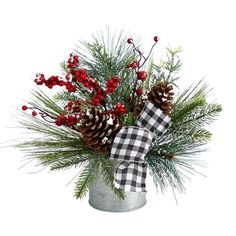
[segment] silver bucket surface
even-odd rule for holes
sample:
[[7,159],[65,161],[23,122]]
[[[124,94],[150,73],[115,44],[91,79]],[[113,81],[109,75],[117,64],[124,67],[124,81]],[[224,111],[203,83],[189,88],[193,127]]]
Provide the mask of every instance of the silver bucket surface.
[[101,174],[99,174],[95,182],[90,188],[89,191],[89,203],[93,208],[104,211],[115,212],[126,212],[135,210],[140,208],[146,204],[146,192],[125,192],[126,196],[124,200],[120,199],[118,199],[116,195],[113,192],[105,183]]

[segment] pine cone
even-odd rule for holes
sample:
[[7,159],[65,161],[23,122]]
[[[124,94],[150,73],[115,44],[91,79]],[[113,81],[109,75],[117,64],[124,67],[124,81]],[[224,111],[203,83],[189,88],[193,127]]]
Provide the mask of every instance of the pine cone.
[[174,94],[172,90],[173,90],[173,86],[168,82],[159,82],[151,88],[150,92],[147,94],[148,98],[149,102],[150,101],[163,111],[164,114],[166,115],[170,115],[173,105],[172,103]]
[[93,150],[99,151],[106,152],[110,151],[112,143],[115,137],[115,136],[119,131],[121,129],[121,125],[117,117],[115,117],[111,114],[110,114],[103,112],[100,108],[99,110],[94,107],[91,108],[90,108],[85,112],[81,113],[80,121],[80,125],[78,129],[81,133],[82,134],[82,138],[87,145],[87,146]]

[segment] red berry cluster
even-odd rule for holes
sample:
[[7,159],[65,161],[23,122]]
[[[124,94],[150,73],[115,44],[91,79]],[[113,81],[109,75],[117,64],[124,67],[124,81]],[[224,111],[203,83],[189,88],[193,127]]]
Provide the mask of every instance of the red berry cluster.
[[94,79],[89,77],[86,72],[86,71],[82,69],[78,69],[79,63],[79,59],[77,55],[71,54],[70,53],[70,57],[67,62],[68,62],[67,67],[69,71],[66,75],[64,80],[58,76],[52,76],[47,79],[44,78],[46,77],[42,74],[38,74],[36,75],[36,79],[34,80],[37,85],[41,85],[45,84],[50,89],[57,85],[58,86],[65,86],[67,90],[71,93],[76,91],[77,87],[76,82],[81,83],[82,83],[84,87],[88,88],[89,90],[93,90],[99,87],[99,83]]
[[99,87],[99,83],[94,79],[89,77],[86,72],[86,71],[82,69],[78,69],[75,74],[73,80],[77,81],[78,82],[83,84],[84,86],[85,87],[89,89],[89,90],[93,90],[98,88]]
[[104,106],[105,102],[104,98],[107,94],[108,93],[102,90],[104,89],[98,88],[95,94],[93,95],[92,100],[92,105],[97,106],[100,104],[103,104]]
[[46,81],[44,74],[42,74],[38,73],[37,75],[36,73],[36,77],[34,81],[37,85],[43,85]]
[[56,119],[55,123],[57,126],[66,125],[70,127],[73,126],[78,122],[79,122],[79,120],[77,116],[78,115],[66,115],[62,114]]
[[105,100],[104,99],[109,93],[113,93],[116,89],[120,81],[120,79],[118,76],[114,76],[107,82],[105,91],[101,88],[97,80],[90,78],[85,70],[81,68],[78,68],[79,64],[79,59],[77,55],[71,54],[70,53],[70,57],[67,62],[67,67],[69,71],[66,75],[64,80],[61,78],[57,76],[52,76],[46,80],[44,75],[42,74],[37,74],[35,81],[38,85],[42,85],[45,84],[48,88],[52,88],[57,85],[60,86],[65,86],[69,93],[70,92],[75,92],[78,87],[78,83],[80,83],[85,87],[95,92],[92,97],[91,103],[95,106],[97,106],[101,104],[105,104]]
[[76,72],[76,69],[79,65],[79,58],[78,56],[73,54],[72,52],[70,55],[70,57],[67,62],[68,62],[68,66],[67,64],[68,69],[70,69],[70,73],[73,74],[77,73]]
[[125,105],[121,103],[117,103],[114,108],[114,113],[116,116],[120,116],[126,113],[126,109]]
[[102,88],[101,89],[97,83],[96,92],[93,96],[92,99],[92,105],[97,106],[101,104],[101,105],[105,105],[105,98],[109,93],[113,93],[116,89],[118,85],[119,81],[120,83],[120,78],[116,76],[114,76],[109,80],[108,80],[106,85],[107,89],[107,90],[104,91]]
[[69,101],[65,107],[64,106],[64,110],[74,113],[79,113],[81,109],[81,102],[80,100],[77,100],[73,101]]
[[116,89],[118,85],[119,81],[120,83],[120,78],[118,76],[113,76],[109,81],[108,79],[107,84],[106,87],[107,85],[107,90],[109,93],[113,93]]
[[71,82],[65,81],[57,76],[52,76],[47,79],[46,80],[44,74],[37,74],[36,77],[36,79],[34,80],[37,85],[41,85],[45,84],[48,88],[52,89],[53,87],[57,85],[58,86],[65,86],[69,93],[74,92],[75,92],[77,88],[78,87]]

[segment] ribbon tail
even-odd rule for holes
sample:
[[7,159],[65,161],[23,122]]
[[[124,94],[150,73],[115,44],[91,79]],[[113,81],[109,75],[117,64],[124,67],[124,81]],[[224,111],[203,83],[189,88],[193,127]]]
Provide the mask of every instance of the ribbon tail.
[[143,162],[130,162],[124,161],[120,163],[116,169],[115,175],[114,184],[115,187],[124,191],[131,192],[146,192],[146,182],[147,168],[145,163]]

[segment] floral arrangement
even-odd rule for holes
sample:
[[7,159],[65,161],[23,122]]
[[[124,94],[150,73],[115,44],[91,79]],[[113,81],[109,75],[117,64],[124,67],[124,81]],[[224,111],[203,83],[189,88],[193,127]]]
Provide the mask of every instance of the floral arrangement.
[[[211,133],[204,127],[212,122],[222,109],[221,105],[207,101],[208,87],[203,80],[181,92],[177,90],[178,73],[182,65],[179,56],[180,48],[175,49],[167,48],[166,58],[157,63],[152,59],[153,49],[158,43],[159,37],[155,36],[149,53],[145,55],[141,50],[138,42],[121,34],[117,36],[100,34],[94,34],[92,42],[81,41],[68,60],[61,63],[62,76],[55,75],[48,77],[38,72],[34,81],[39,86],[45,86],[50,89],[59,88],[52,97],[47,96],[40,88],[32,93],[32,98],[27,104],[22,106],[20,121],[21,127],[39,135],[34,139],[24,141],[16,146],[26,153],[27,157],[38,160],[40,165],[47,166],[52,170],[65,170],[73,167],[82,169],[75,183],[75,198],[82,198],[86,194],[98,175],[102,175],[105,182],[119,198],[124,199],[126,191],[141,192],[146,192],[146,185],[145,180],[148,167],[157,187],[163,191],[169,186],[182,192],[185,190],[184,183],[188,178],[188,174],[198,173],[194,167],[202,164],[196,154],[205,150],[204,145],[211,139]],[[119,162],[118,166],[114,165],[114,160]]]

